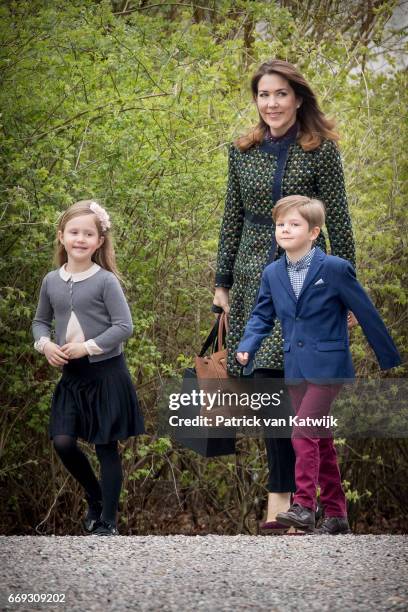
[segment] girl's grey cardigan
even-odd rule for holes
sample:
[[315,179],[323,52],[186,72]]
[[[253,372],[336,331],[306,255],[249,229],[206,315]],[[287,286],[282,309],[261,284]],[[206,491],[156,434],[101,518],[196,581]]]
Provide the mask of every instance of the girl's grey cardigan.
[[114,274],[101,267],[95,274],[83,280],[71,281],[62,279],[58,270],[52,271],[45,276],[42,283],[38,306],[32,326],[33,335],[37,342],[42,337],[51,337],[52,321],[55,320],[55,341],[60,347],[66,343],[65,337],[69,319],[73,310],[82,328],[86,340],[91,339],[103,350],[103,354],[89,355],[89,362],[95,362],[102,361],[118,355],[123,351],[122,342],[132,335],[133,327],[130,310],[119,282]]

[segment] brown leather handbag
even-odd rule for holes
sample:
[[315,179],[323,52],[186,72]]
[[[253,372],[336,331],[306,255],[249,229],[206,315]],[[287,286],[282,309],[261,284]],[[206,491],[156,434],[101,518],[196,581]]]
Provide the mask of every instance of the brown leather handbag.
[[[216,393],[220,388],[225,391],[225,384],[229,385],[235,378],[228,376],[226,365],[227,357],[227,351],[225,347],[225,337],[228,327],[227,318],[223,312],[215,323],[210,333],[204,343],[199,354],[195,358],[195,368],[186,368],[183,383],[183,392],[191,393],[192,390],[203,391],[207,393]],[[215,428],[210,424],[197,427],[190,434],[188,428],[176,428],[174,436],[181,444],[205,457],[212,457],[226,455],[235,453],[235,431],[231,428]],[[198,406],[192,405],[182,408],[181,412],[188,417],[203,416],[213,416],[218,414],[231,415],[231,408],[216,405],[209,411],[205,401]]]
[[[215,324],[207,339],[204,343],[199,355],[195,357],[195,369],[199,388],[208,394],[213,394],[218,392],[231,393],[235,393],[239,391],[240,380],[235,377],[229,375],[227,371],[227,362],[226,335],[229,331],[228,322],[228,316],[223,312],[218,319]],[[230,404],[226,405],[222,404],[213,406],[211,413],[213,415],[221,414],[228,418],[237,412],[236,404]],[[207,405],[203,404],[201,414],[207,415]],[[209,348],[211,349],[208,355],[205,354]]]
[[[227,349],[225,348],[225,341],[226,335],[229,331],[227,315],[223,312],[216,321],[199,354],[195,358],[195,367],[198,381],[218,380],[228,378],[227,367]],[[211,348],[210,354],[206,356],[206,351]]]

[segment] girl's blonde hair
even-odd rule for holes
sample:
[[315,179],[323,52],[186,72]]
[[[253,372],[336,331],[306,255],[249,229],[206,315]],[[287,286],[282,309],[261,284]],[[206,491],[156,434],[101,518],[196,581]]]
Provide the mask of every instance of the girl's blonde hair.
[[[256,102],[258,91],[258,84],[263,76],[276,74],[288,81],[296,96],[303,101],[297,111],[297,120],[299,124],[299,130],[297,141],[304,151],[311,151],[315,149],[326,139],[336,142],[340,139],[335,129],[335,122],[324,115],[320,108],[315,94],[303,75],[289,62],[277,59],[273,59],[262,64],[251,79],[251,87],[253,98]],[[240,151],[245,151],[254,145],[262,142],[269,131],[269,128],[260,115],[258,124],[247,133],[236,140],[235,144]]]
[[275,224],[278,218],[278,217],[293,209],[297,210],[299,213],[308,223],[310,230],[316,227],[322,228],[325,222],[325,209],[324,205],[320,200],[300,195],[291,195],[280,199],[275,205],[272,211],[272,216]]
[[117,268],[115,255],[110,228],[103,230],[100,218],[90,208],[91,203],[98,203],[94,200],[81,200],[69,207],[60,217],[58,222],[55,252],[55,262],[59,267],[65,264],[68,260],[66,251],[63,244],[59,241],[58,234],[60,230],[63,234],[66,224],[75,217],[86,215],[92,215],[94,219],[99,236],[104,238],[104,242],[95,252],[92,257],[92,260],[103,268],[111,272],[121,280],[121,276]]

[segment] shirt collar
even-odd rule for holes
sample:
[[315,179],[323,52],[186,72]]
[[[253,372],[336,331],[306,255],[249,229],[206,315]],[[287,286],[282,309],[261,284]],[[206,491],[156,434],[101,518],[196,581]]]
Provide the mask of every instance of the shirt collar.
[[309,252],[305,254],[302,258],[295,262],[290,261],[290,260],[287,254],[286,255],[286,259],[287,267],[297,271],[308,268],[309,267],[314,255],[315,251],[315,247],[313,247]]
[[296,121],[282,136],[276,137],[271,134],[270,130],[269,129],[267,133],[265,139],[274,143],[280,142],[285,140],[289,138],[296,138],[297,135],[300,127],[299,122]]
[[77,273],[73,273],[66,271],[66,264],[60,267],[59,272],[60,277],[65,281],[72,279],[73,282],[76,282],[84,280],[94,275],[100,268],[99,264],[93,263],[93,265],[85,271]]

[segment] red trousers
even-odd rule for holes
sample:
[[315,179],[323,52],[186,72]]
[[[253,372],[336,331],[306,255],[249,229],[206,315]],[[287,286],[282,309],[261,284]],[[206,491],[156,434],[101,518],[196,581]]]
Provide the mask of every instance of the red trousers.
[[[325,516],[332,517],[346,517],[347,515],[345,495],[341,484],[341,479],[333,437],[329,429],[325,429],[325,437],[316,437],[316,427],[298,425],[294,425],[292,432],[292,442],[296,457],[295,469],[296,491],[293,502],[316,511],[316,494],[317,486],[320,485],[320,499],[324,507]],[[307,417],[318,418],[329,415],[331,405],[341,388],[341,385],[318,385],[305,381],[298,385],[289,386],[289,392],[294,410],[299,420]]]

